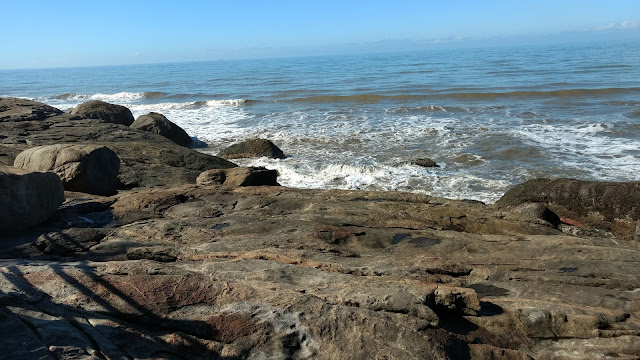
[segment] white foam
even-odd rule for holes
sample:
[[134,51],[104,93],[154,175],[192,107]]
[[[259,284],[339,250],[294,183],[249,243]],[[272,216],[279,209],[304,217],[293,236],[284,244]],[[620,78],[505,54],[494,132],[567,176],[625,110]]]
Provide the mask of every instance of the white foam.
[[247,99],[224,99],[220,100],[210,100],[206,101],[207,106],[215,107],[228,106],[239,106],[245,104],[247,101]]
[[538,147],[542,148],[549,153],[551,158],[561,162],[565,167],[587,172],[594,178],[606,180],[617,180],[627,178],[634,178],[634,174],[640,173],[640,162],[634,154],[640,149],[640,141],[621,137],[612,138],[606,135],[612,131],[614,125],[598,123],[590,123],[579,125],[561,125],[537,124],[525,126],[520,129],[513,130],[515,135]]
[[90,99],[95,100],[100,100],[117,104],[126,104],[144,99],[146,93],[140,92],[119,92],[112,94],[104,94],[100,93],[94,94],[89,96]]
[[472,199],[490,203],[496,201],[511,184],[508,180],[502,180],[488,179],[468,174],[449,173],[441,169],[427,169],[407,164],[398,166],[380,164],[370,165],[359,165],[340,163],[323,163],[293,156],[282,160],[277,160],[265,158],[251,159],[238,159],[234,161],[243,166],[262,166],[279,171],[278,182],[285,186],[299,188],[362,190],[406,191],[454,199]]
[[247,113],[242,107],[230,106],[199,106],[194,102],[188,103],[175,103],[141,104],[129,105],[129,107],[135,117],[151,112],[157,112],[162,114],[182,128],[191,136],[196,136],[201,140],[205,142],[218,142],[222,140],[234,138],[241,138],[247,130],[237,125],[237,122],[253,118],[254,115]]

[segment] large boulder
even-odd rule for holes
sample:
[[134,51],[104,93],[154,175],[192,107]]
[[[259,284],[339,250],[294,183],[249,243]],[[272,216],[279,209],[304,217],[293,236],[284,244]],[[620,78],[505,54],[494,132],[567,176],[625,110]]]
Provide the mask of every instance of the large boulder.
[[139,116],[131,125],[131,127],[163,136],[182,146],[187,146],[191,144],[192,140],[190,136],[180,127],[167,119],[164,115],[153,112],[147,113],[149,114]]
[[234,144],[222,150],[218,156],[228,159],[258,157],[266,157],[280,159],[285,157],[283,151],[270,141],[265,139],[251,139],[238,143]]
[[112,104],[97,100],[91,100],[93,101],[86,102],[77,106],[71,111],[71,115],[77,116],[83,118],[98,119],[108,123],[122,124],[123,125],[129,126],[134,122],[134,118],[130,110],[124,106]]
[[64,200],[64,190],[61,180],[56,174],[50,173],[33,172],[6,166],[0,166],[0,214],[0,232],[22,230],[36,225],[44,221],[54,213]]
[[196,180],[198,185],[223,185],[228,187],[251,186],[279,186],[277,179],[278,174],[276,170],[272,170],[261,167],[235,167],[237,168],[221,169],[216,169],[208,170],[200,174]]
[[92,145],[64,144],[56,144],[58,145],[41,146],[28,149],[17,155],[13,166],[33,171],[51,171],[57,174],[62,181],[66,190],[107,196],[115,194],[120,163],[118,156],[110,149],[104,146]]
[[630,239],[634,237],[637,222],[640,218],[640,182],[609,182],[587,181],[572,179],[549,179],[537,178],[515,186],[506,192],[495,204],[499,207],[512,207],[526,203],[544,203],[554,212],[561,217],[571,219],[583,225],[609,230],[622,239]]
[[50,116],[59,115],[63,111],[45,104],[25,99],[17,98],[0,98],[0,122],[7,121],[24,121],[41,120]]

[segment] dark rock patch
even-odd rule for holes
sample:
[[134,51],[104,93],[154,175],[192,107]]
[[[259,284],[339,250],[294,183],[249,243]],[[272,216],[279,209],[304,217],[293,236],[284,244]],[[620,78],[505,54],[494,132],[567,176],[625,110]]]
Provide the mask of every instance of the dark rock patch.
[[132,260],[137,260],[144,259],[161,262],[175,262],[177,259],[177,255],[174,249],[163,247],[146,247],[142,248],[137,248],[129,249],[126,255],[127,259]]
[[12,167],[0,166],[0,232],[23,230],[41,223],[53,215],[64,200],[64,190],[61,180],[56,174],[48,172],[30,172]]
[[420,237],[413,239],[409,242],[415,244],[417,248],[424,248],[439,244],[442,241],[438,239],[429,238],[425,237]]
[[439,167],[439,166],[436,162],[431,159],[427,158],[421,158],[419,159],[414,160],[411,162],[414,166],[415,165],[427,168],[432,168]]

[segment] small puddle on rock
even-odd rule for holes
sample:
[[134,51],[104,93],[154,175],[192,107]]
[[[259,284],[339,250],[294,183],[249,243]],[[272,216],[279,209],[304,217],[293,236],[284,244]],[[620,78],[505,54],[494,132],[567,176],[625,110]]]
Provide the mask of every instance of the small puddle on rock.
[[442,240],[423,237],[420,237],[410,241],[412,243],[416,244],[417,249],[418,248],[423,248],[432,246],[440,243],[441,241]]
[[403,241],[411,237],[409,236],[411,235],[404,233],[397,233],[399,234],[395,234],[392,240],[393,242],[393,244],[398,244]]
[[217,224],[212,227],[215,230],[221,230],[231,225],[228,223],[220,223],[222,224]]
[[559,269],[561,272],[568,273],[576,272],[578,269],[579,268],[571,267],[564,267]]
[[487,296],[504,296],[509,294],[509,291],[507,289],[488,284],[483,284],[479,283],[477,284],[473,284],[468,287],[474,290],[479,295],[482,297]]

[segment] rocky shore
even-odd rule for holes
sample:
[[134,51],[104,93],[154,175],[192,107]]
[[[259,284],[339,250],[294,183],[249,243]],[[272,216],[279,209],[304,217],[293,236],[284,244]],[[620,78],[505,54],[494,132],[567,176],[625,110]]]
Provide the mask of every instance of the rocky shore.
[[[604,183],[562,179],[537,179],[514,187],[494,205],[407,193],[294,189],[278,186],[276,173],[267,169],[239,168],[229,160],[191,150],[184,135],[159,113],[135,121],[126,108],[100,102],[81,106],[68,113],[27,99],[0,98],[0,335],[3,340],[3,357],[17,359],[554,359],[635,359],[640,357],[640,270],[639,225],[640,183]],[[222,155],[229,159],[266,147],[274,157],[284,156],[271,145],[251,141],[249,149],[229,149]]]

